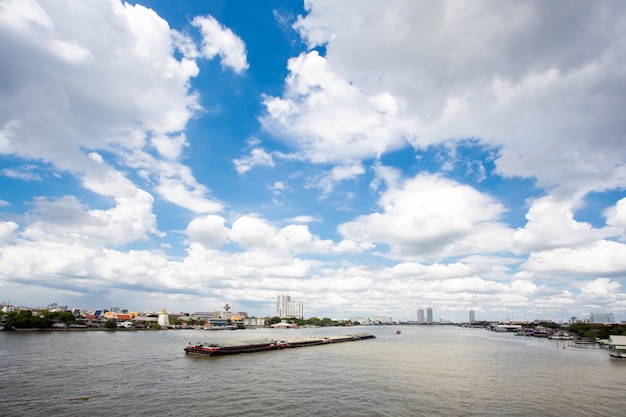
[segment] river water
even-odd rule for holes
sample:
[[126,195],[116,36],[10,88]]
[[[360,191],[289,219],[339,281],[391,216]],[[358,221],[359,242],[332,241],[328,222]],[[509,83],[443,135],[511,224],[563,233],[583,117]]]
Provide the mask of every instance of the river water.
[[[0,416],[412,416],[605,416],[624,415],[626,408],[626,360],[610,359],[607,350],[563,348],[564,342],[447,326],[377,326],[371,327],[304,329],[268,329],[225,331],[184,330],[150,331],[112,331],[0,332]],[[376,339],[345,343],[218,357],[187,357],[183,350],[188,342],[219,342],[271,338],[288,339],[314,335],[330,335],[362,332],[375,333]]]

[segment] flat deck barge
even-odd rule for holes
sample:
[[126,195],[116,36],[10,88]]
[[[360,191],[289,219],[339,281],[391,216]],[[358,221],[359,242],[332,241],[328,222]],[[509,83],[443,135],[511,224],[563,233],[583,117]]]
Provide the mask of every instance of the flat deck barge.
[[269,339],[236,343],[218,344],[201,343],[189,344],[184,350],[186,354],[206,356],[214,356],[274,350],[338,343],[371,339],[376,337],[371,334],[357,334],[353,335],[344,335],[325,337],[311,337],[296,339],[288,341]]

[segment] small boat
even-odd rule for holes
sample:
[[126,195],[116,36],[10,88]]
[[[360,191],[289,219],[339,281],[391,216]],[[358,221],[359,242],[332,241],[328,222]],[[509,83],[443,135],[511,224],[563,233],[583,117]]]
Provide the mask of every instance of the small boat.
[[397,329],[396,334],[401,334],[401,332],[402,331],[398,330]]

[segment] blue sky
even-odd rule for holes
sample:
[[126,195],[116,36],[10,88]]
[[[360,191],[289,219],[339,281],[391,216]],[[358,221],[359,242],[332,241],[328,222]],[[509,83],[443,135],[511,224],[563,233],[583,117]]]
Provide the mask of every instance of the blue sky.
[[41,307],[53,302],[80,308],[120,307],[137,310],[206,311],[229,306],[256,316],[273,315],[276,296],[284,293],[304,302],[305,316],[340,318],[379,315],[414,321],[417,308],[433,307],[435,319],[466,320],[471,309],[478,319],[586,318],[592,312],[613,312],[618,320],[626,320],[626,153],[624,108],[626,104],[626,31],[623,2],[537,2],[525,1],[345,1],[205,1],[85,2],[0,0],[0,152],[0,302]]

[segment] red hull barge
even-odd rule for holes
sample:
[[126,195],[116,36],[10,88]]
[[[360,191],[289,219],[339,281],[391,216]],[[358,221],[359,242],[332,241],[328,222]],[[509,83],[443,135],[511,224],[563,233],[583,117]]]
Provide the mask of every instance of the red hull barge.
[[186,354],[206,356],[215,356],[275,350],[290,348],[304,347],[361,340],[376,338],[371,334],[358,334],[356,335],[346,335],[327,337],[313,337],[300,339],[296,339],[291,341],[271,340],[268,339],[259,341],[224,344],[216,344],[198,343],[188,345],[184,350]]

